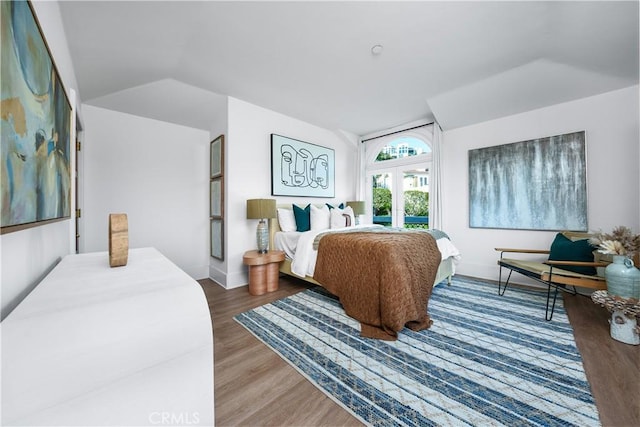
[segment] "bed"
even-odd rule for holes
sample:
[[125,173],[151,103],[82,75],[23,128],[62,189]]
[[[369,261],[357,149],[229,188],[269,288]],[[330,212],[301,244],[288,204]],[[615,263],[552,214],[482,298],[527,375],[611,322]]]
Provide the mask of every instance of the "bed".
[[[436,230],[424,231],[401,229],[391,229],[377,225],[352,225],[332,228],[328,222],[304,232],[292,231],[291,221],[281,214],[293,207],[278,205],[278,217],[270,222],[270,248],[285,251],[286,257],[280,268],[281,272],[322,286],[339,298],[347,313],[361,323],[361,336],[393,340],[404,326],[417,330],[428,328],[431,322],[426,309],[432,287],[445,282],[450,283],[460,254],[445,233]],[[312,224],[314,211],[327,210],[323,205],[315,205],[312,210]],[[340,209],[333,209],[332,215]]]

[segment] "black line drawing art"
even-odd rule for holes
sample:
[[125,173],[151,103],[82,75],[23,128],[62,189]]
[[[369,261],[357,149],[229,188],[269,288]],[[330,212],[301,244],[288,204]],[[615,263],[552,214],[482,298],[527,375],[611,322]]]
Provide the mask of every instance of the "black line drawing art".
[[327,189],[329,184],[328,167],[328,157],[325,153],[315,158],[309,150],[303,149],[297,150],[289,144],[285,144],[280,147],[281,163],[281,180],[282,184],[288,187],[306,187]]
[[272,168],[272,195],[323,197],[334,197],[334,170],[335,166],[334,155],[335,150],[274,134],[271,137],[272,150],[271,154]]

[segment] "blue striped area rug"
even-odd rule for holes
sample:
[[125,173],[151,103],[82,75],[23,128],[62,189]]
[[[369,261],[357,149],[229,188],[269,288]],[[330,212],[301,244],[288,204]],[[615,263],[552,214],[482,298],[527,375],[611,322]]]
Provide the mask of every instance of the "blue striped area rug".
[[395,343],[359,337],[359,322],[346,316],[338,300],[320,286],[238,315],[235,319],[288,362],[325,393],[363,422],[370,425],[445,426],[514,426],[521,425],[550,426],[585,426],[600,425],[598,415],[574,340],[572,330],[560,299],[551,322],[544,321],[546,293],[511,288],[500,298],[495,285],[472,279],[455,277],[451,286],[442,284],[434,288],[428,311],[435,322],[429,330],[415,332],[405,328]]

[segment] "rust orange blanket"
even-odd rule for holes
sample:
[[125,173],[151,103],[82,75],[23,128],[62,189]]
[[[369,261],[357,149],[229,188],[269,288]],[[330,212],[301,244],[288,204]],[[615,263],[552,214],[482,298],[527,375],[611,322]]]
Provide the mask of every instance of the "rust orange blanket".
[[427,312],[427,306],[441,256],[435,240],[428,232],[415,232],[378,232],[374,233],[358,232],[330,234],[323,236],[319,243],[314,279],[320,283],[330,292],[338,297],[348,315],[361,322],[361,336],[389,340],[397,340],[397,333],[406,326],[414,330],[428,329],[433,324]]

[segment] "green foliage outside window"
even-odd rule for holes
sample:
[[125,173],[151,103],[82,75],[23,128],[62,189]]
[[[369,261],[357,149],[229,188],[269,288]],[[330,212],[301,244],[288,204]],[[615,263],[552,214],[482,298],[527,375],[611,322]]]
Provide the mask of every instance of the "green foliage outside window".
[[[405,216],[429,216],[429,193],[417,190],[409,190],[404,192],[405,212]],[[376,216],[381,216],[390,215],[392,206],[392,195],[390,189],[378,187],[373,189],[373,214]]]
[[394,158],[396,157],[393,157],[389,154],[381,151],[377,156],[376,161],[382,161],[389,160]]
[[391,191],[386,188],[377,187],[379,188],[373,188],[373,215],[378,216],[390,215],[392,205],[391,198]]
[[429,212],[428,210],[429,202],[429,193],[417,190],[409,190],[404,192],[405,216],[428,216]]
[[429,228],[428,224],[406,224],[405,222],[404,227],[404,228],[409,229],[425,229],[425,230],[429,229]]

